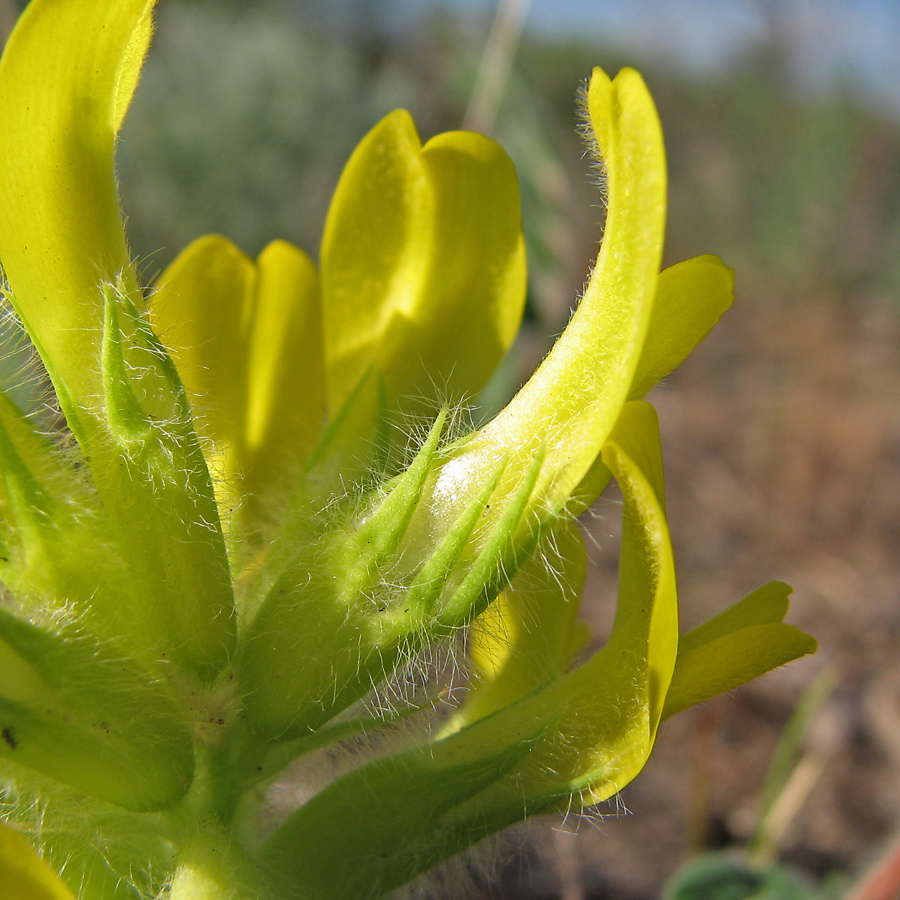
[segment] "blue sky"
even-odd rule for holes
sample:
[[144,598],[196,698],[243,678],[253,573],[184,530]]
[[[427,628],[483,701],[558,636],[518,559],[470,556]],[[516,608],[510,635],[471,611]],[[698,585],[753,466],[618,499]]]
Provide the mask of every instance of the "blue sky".
[[[594,35],[634,53],[638,62],[649,55],[668,58],[688,68],[704,70],[727,64],[733,57],[765,38],[771,23],[776,23],[793,55],[797,74],[803,82],[814,85],[840,78],[851,83],[900,112],[900,0],[531,0],[526,27],[546,33]],[[443,0],[451,5],[488,15],[496,6],[495,0]],[[432,0],[408,0],[407,8],[430,4]]]

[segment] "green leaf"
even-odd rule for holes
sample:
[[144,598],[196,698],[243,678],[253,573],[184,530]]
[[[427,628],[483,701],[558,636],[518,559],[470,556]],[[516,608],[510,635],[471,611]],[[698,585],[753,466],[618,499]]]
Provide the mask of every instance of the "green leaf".
[[820,900],[824,895],[818,893],[790,870],[781,866],[755,866],[731,855],[722,853],[706,855],[685,864],[673,877],[667,885],[663,896],[665,900]]
[[0,724],[2,728],[1,755],[96,797],[130,810],[145,811],[170,807],[187,791],[193,776],[193,748],[191,732],[184,711],[166,683],[110,644],[69,628],[52,634],[0,609]]
[[447,814],[512,769],[540,743],[543,728],[528,734],[516,730],[478,740],[478,735],[460,733],[424,747],[378,760],[339,778],[292,814],[263,845],[261,855],[303,898],[322,900],[352,897],[361,900],[378,897],[482,838],[486,834],[460,828]]

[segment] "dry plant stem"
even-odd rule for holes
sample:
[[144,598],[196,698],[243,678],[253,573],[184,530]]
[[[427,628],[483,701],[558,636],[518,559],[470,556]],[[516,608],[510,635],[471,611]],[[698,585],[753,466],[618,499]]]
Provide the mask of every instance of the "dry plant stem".
[[476,82],[462,125],[463,129],[476,131],[489,135],[493,130],[500,102],[508,79],[513,57],[521,36],[531,0],[500,0],[498,7],[480,64]]
[[791,825],[796,819],[826,768],[828,758],[825,754],[810,753],[799,762],[780,796],[766,817],[764,824],[765,837],[752,855],[755,861],[763,864],[770,863],[775,859]]

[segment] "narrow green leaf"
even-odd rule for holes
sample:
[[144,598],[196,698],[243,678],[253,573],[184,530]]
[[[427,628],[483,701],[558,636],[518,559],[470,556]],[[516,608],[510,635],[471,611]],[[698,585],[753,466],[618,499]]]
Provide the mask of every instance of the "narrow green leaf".
[[54,634],[0,610],[0,724],[2,728],[1,755],[99,798],[131,810],[144,811],[170,807],[187,791],[193,775],[193,748],[191,732],[183,710],[167,684],[111,645],[70,629]]
[[318,900],[352,897],[358,900],[378,897],[474,842],[446,818],[448,812],[498,779],[524,758],[541,742],[541,728],[528,735],[508,731],[503,742],[462,740],[458,736],[373,762],[340,778],[291,815],[262,847],[262,855],[302,897]]

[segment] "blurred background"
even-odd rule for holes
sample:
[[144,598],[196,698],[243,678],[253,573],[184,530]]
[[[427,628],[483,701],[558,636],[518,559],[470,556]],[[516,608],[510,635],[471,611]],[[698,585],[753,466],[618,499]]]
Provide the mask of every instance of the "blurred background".
[[[540,822],[499,842],[490,865],[477,855],[464,861],[468,882],[447,881],[451,897],[649,900],[663,895],[729,900],[753,896],[891,899],[865,879],[896,844],[900,815],[900,215],[900,4],[895,0],[539,0],[497,3],[484,0],[160,0],[157,36],[120,143],[119,171],[130,238],[148,283],[190,239],[211,231],[224,233],[253,255],[275,236],[292,240],[315,257],[330,193],[353,146],[380,117],[400,105],[412,111],[423,138],[464,125],[489,132],[506,147],[519,170],[531,273],[526,327],[510,361],[484,401],[488,410],[517,387],[565,324],[596,252],[603,214],[580,137],[577,92],[593,66],[640,68],[659,106],[669,153],[670,197],[666,263],[707,252],[719,254],[737,273],[736,306],[688,362],[650,395],[661,415],[669,500],[685,627],[692,626],[772,578],[794,585],[791,620],[820,639],[820,653],[664,724],[652,762],[623,795],[584,820]],[[586,521],[597,553],[584,610],[602,638],[615,592],[617,501],[602,499]],[[722,855],[671,878],[688,861],[723,849],[743,852],[757,867],[735,873]],[[0,39],[23,3],[0,0]]]

